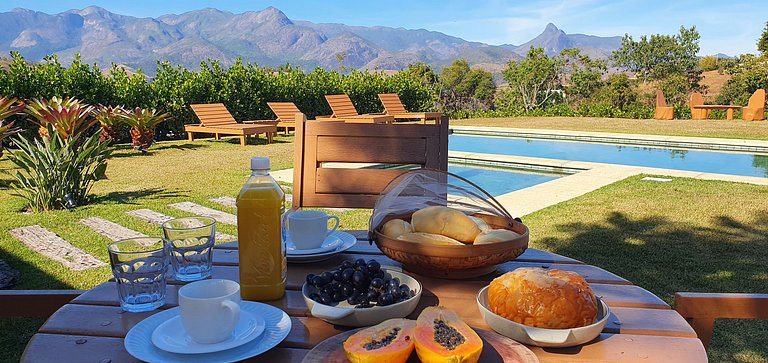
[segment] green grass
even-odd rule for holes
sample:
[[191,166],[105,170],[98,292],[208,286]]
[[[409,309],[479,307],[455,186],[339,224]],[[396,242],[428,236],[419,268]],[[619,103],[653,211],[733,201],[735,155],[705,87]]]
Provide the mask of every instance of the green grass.
[[[750,292],[768,293],[768,188],[744,184],[676,178],[670,183],[647,182],[634,177],[523,217],[532,232],[531,246],[557,252],[609,270],[651,291],[671,303],[675,291]],[[270,156],[275,170],[292,166],[292,138],[278,137],[276,144],[241,147],[234,141],[166,142],[153,146],[151,155],[141,156],[129,149],[121,149],[109,164],[107,181],[98,182],[94,189],[96,203],[70,211],[57,211],[34,215],[21,214],[24,202],[13,195],[7,187],[11,176],[0,174],[0,238],[0,257],[23,273],[19,289],[87,289],[108,279],[110,274],[106,267],[85,272],[71,272],[29,250],[4,231],[23,226],[39,224],[55,232],[75,245],[105,261],[107,240],[79,223],[79,218],[99,216],[149,235],[160,235],[161,228],[125,215],[125,211],[147,208],[172,216],[188,215],[166,205],[174,202],[189,201],[233,213],[233,209],[210,202],[208,198],[226,195],[235,196],[248,175],[249,157]],[[768,362],[768,324],[759,322],[718,322],[710,354],[711,361]],[[0,319],[0,361],[17,361],[28,339],[42,323],[43,319]],[[342,228],[366,228],[368,215],[365,211],[342,213]],[[222,232],[236,234],[235,226],[219,225]],[[10,170],[11,165],[4,157],[0,162],[0,169]]]
[[506,118],[479,118],[455,120],[451,120],[451,125],[504,127],[565,130],[595,132],[604,132],[676,136],[741,139],[768,140],[768,122],[764,121],[722,120],[647,120],[604,118],[580,117],[510,117]]

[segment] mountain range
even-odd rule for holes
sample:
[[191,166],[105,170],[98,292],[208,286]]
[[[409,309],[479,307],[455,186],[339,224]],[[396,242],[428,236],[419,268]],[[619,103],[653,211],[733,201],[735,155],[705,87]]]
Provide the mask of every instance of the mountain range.
[[620,37],[601,37],[579,34],[567,34],[552,24],[547,25],[543,33],[530,41],[518,46],[507,44],[498,46],[469,41],[434,31],[375,26],[370,27],[292,20],[275,7],[237,14],[210,8],[179,14],[164,15],[157,18],[141,18],[117,14],[95,6],[82,9],[50,14],[19,8],[0,14],[0,52],[18,51],[28,60],[37,61],[50,54],[57,54],[63,62],[70,61],[78,52],[85,63],[98,63],[102,69],[115,62],[133,69],[141,68],[150,75],[154,72],[157,60],[165,60],[194,69],[205,59],[218,59],[224,65],[232,64],[238,58],[265,66],[278,66],[288,63],[308,68],[316,66],[335,68],[342,66],[364,69],[398,70],[417,60],[439,68],[462,57],[473,65],[495,70],[510,61],[520,60],[531,46],[543,47],[550,56],[567,47],[577,47],[590,56],[604,58],[620,46]]

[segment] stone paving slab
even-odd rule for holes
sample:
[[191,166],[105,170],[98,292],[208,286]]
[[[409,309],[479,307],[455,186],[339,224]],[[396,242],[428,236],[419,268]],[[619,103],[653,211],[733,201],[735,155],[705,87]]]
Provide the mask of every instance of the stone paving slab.
[[[165,222],[175,218],[149,209],[139,209],[127,212],[125,213],[131,216],[136,217],[150,223],[162,225]],[[237,239],[237,237],[232,235],[216,231],[215,238],[218,241],[228,241]],[[195,225],[191,225],[188,227],[196,227]]]
[[125,239],[134,238],[147,237],[146,235],[123,226],[111,221],[98,217],[88,217],[90,218],[81,219],[80,222],[93,230],[97,233],[113,241],[117,241]]
[[226,196],[220,196],[222,197],[218,197],[209,199],[210,201],[229,207],[236,208],[236,200],[234,197]]
[[197,215],[202,216],[210,217],[215,219],[219,222],[233,225],[237,225],[237,218],[235,215],[210,208],[191,202],[181,202],[179,203],[175,203],[168,205],[174,208]]
[[108,265],[93,256],[74,246],[54,233],[38,225],[33,225],[14,229],[9,231],[10,235],[23,243],[28,247],[53,260],[58,262],[73,271],[80,271]]

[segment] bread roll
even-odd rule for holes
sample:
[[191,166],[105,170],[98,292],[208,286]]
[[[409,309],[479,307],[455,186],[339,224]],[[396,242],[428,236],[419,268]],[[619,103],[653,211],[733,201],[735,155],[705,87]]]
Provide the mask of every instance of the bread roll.
[[474,243],[475,245],[480,244],[497,243],[495,242],[509,241],[520,237],[520,234],[516,233],[516,232],[504,229],[493,229],[486,232],[481,233],[475,238]]
[[488,302],[491,311],[505,318],[515,322],[534,327],[558,329],[572,328],[584,326],[594,323],[597,317],[597,301],[590,287],[582,277],[576,273],[552,269],[534,268],[519,268],[495,279],[491,282],[488,291]]
[[480,229],[472,219],[461,211],[447,207],[441,206],[431,206],[417,211],[413,213],[411,222],[415,232],[423,232],[443,235],[467,244],[472,244],[476,236],[481,233]]
[[489,224],[482,219],[477,217],[471,216],[467,216],[471,219],[472,219],[481,231],[481,233],[486,232],[491,230],[492,228]]
[[401,219],[392,219],[385,223],[381,228],[381,233],[391,238],[396,238],[403,234],[413,232],[413,229],[410,223]]
[[413,232],[411,233],[406,233],[397,237],[398,240],[402,240],[412,242],[425,244],[442,245],[464,245],[464,244],[452,238],[437,234],[418,232]]

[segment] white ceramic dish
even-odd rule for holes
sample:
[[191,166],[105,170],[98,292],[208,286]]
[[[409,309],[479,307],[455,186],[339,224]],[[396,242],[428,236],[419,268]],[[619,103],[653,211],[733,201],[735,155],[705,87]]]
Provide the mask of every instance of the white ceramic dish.
[[533,327],[528,326],[511,321],[498,315],[491,311],[488,305],[487,286],[480,290],[477,296],[477,303],[481,314],[486,322],[492,329],[501,334],[521,343],[531,345],[543,347],[569,347],[584,344],[596,338],[602,331],[607,322],[610,312],[609,308],[602,299],[598,298],[598,315],[595,323],[583,327],[568,329],[549,329]]
[[337,325],[357,327],[375,325],[386,320],[393,318],[402,318],[411,314],[415,309],[420,299],[422,291],[422,286],[415,278],[403,273],[400,269],[393,267],[382,267],[386,273],[399,279],[401,283],[409,286],[415,293],[413,297],[407,300],[387,306],[375,306],[368,308],[356,308],[345,301],[340,302],[335,306],[324,305],[309,298],[309,295],[316,292],[316,288],[305,283],[302,289],[304,299],[312,315],[329,323]]
[[353,247],[358,242],[355,236],[346,232],[336,231],[328,238],[335,238],[342,241],[336,248],[329,251],[316,254],[298,255],[286,253],[287,260],[291,263],[308,263],[326,260]]
[[247,311],[241,311],[240,319],[229,338],[221,342],[213,344],[203,344],[195,342],[185,330],[182,323],[180,314],[164,322],[154,330],[151,338],[154,345],[162,350],[174,353],[190,354],[211,353],[234,348],[250,342],[260,336],[265,331],[265,320],[261,317]]
[[320,247],[311,249],[298,249],[287,235],[285,239],[286,247],[286,254],[291,255],[302,255],[319,254],[327,252],[334,250],[343,243],[342,239],[335,235],[334,236],[335,232],[324,239]]
[[279,344],[288,334],[291,328],[291,319],[285,312],[270,305],[247,301],[241,301],[241,312],[246,311],[264,319],[265,323],[265,329],[261,336],[250,342],[234,348],[212,353],[188,354],[183,354],[168,352],[158,348],[152,343],[151,336],[155,329],[167,320],[179,315],[178,307],[157,313],[143,320],[132,328],[125,337],[124,344],[126,349],[133,357],[146,362],[180,363],[189,362],[235,362],[255,356],[265,352]]

